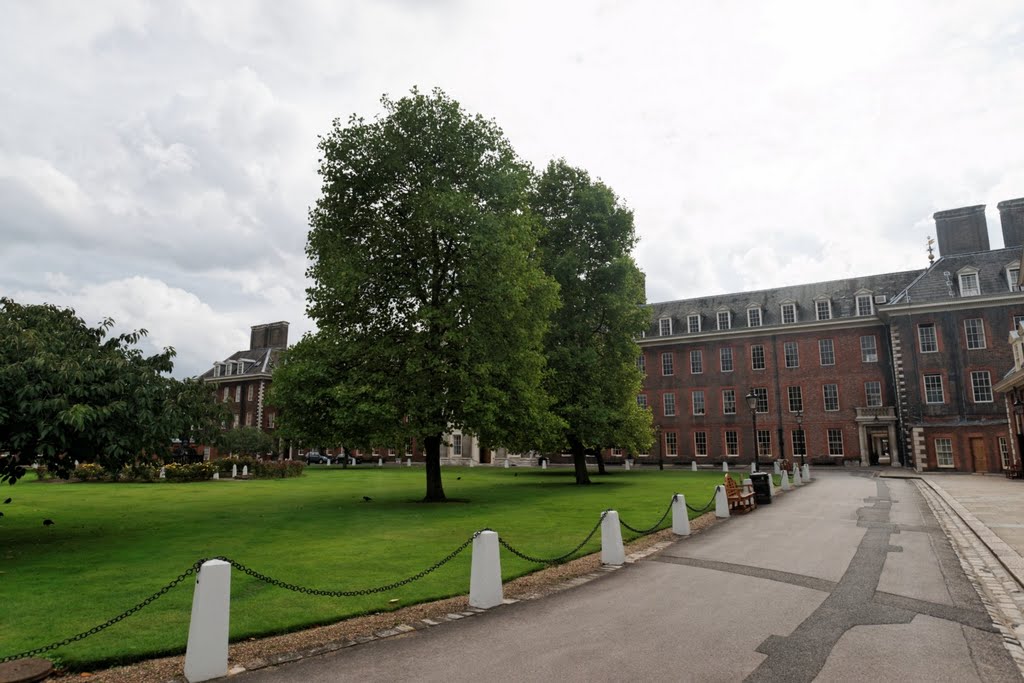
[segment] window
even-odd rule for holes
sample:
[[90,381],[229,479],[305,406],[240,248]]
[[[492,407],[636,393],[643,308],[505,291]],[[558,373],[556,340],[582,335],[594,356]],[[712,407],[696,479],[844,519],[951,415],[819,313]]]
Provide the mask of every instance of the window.
[[738,445],[738,432],[731,430],[725,432],[726,456],[738,456],[739,452]]
[[768,396],[768,390],[764,387],[760,387],[758,388],[753,388],[752,391],[756,398],[756,413],[766,413],[769,411]]
[[645,409],[648,407],[648,400],[646,394],[637,394],[637,404],[640,408]]
[[276,414],[271,412],[272,413],[268,413],[267,422],[268,420],[268,429],[275,429],[275,422]]
[[673,354],[669,352],[670,353],[662,353],[661,357],[662,363],[662,372],[663,376],[670,376],[674,374],[673,359]]
[[241,389],[242,389],[241,385],[237,385],[235,389],[235,401],[236,403],[240,403],[241,399]]
[[869,316],[873,314],[873,309],[872,294],[859,294],[856,298],[856,312],[857,316]]
[[989,371],[975,371],[971,373],[971,378],[974,401],[976,403],[985,403],[993,401],[993,396],[990,375]]
[[253,419],[254,415],[251,412],[246,415],[246,425],[248,426],[252,426],[253,424]]
[[824,411],[839,411],[838,384],[823,384],[824,406]]
[[931,404],[939,404],[944,403],[944,397],[942,377],[938,374],[925,374],[924,379],[925,395],[926,403]]
[[731,329],[731,316],[730,312],[726,311],[721,311],[717,313],[717,330],[726,330]]
[[805,433],[803,429],[792,430],[791,437],[792,435],[792,446],[793,454],[799,456],[807,456],[806,446]]
[[1013,325],[1012,329],[1017,330],[1020,324],[1024,322],[1024,316],[1019,315],[1012,316]]
[[843,441],[841,429],[828,428],[827,433],[829,456],[843,456]]
[[217,377],[221,376],[221,369],[222,365],[219,363],[215,363],[213,366],[214,375],[212,376]]
[[1019,266],[1011,266],[1006,269],[1008,284],[1010,291],[1020,291],[1019,280],[1020,269]]
[[673,457],[678,455],[677,444],[677,434],[674,432],[667,432],[665,435],[665,444],[666,456]]
[[692,411],[692,415],[705,415],[705,395],[703,390],[696,390],[691,393]]
[[462,456],[462,435],[458,434],[454,434],[452,437],[452,454],[455,456]]
[[935,448],[937,464],[940,467],[946,467],[951,468],[954,466],[953,457],[952,440],[949,438],[935,438]]
[[752,307],[747,309],[747,313],[748,327],[760,327],[762,324],[761,310],[757,307]]
[[860,342],[862,361],[866,363],[871,362],[877,362],[878,358],[876,337],[873,335],[860,336]]
[[736,413],[736,398],[734,389],[723,389],[722,394],[722,402],[723,414],[730,415]]
[[233,427],[235,428],[239,427],[240,421],[240,416],[236,413],[233,417]]
[[937,341],[935,330],[935,326],[932,322],[927,324],[920,324],[918,328],[919,344],[920,352],[925,353],[938,352]]
[[819,350],[820,366],[831,366],[835,365],[834,343],[832,339],[822,339],[818,342]]
[[870,381],[865,383],[866,405],[869,407],[877,407],[882,406],[881,383],[878,381]]
[[620,448],[614,448],[610,449],[610,455],[613,457],[622,457],[623,455],[623,450]]
[[699,314],[690,314],[687,318],[687,327],[688,333],[697,333],[701,331],[701,320]]
[[788,324],[795,323],[797,319],[796,312],[796,304],[792,303],[786,303],[781,305],[781,317],[783,324]]
[[770,456],[771,454],[771,432],[768,430],[757,430],[757,447],[759,455]]
[[703,431],[694,432],[694,440],[695,456],[707,456],[707,433]]
[[224,387],[223,396],[223,402],[227,402],[229,400],[230,396],[230,388],[226,386]]
[[819,321],[829,320],[832,318],[831,305],[830,300],[824,300],[815,302],[816,314],[816,319]]
[[661,318],[659,321],[659,336],[670,336],[672,333],[672,322],[671,318]]
[[751,345],[751,365],[753,370],[764,370],[766,366],[765,363],[765,354],[763,345]]
[[1006,437],[998,437],[998,442],[1002,469],[1006,470],[1010,468],[1010,454]]
[[690,368],[691,374],[702,374],[703,370],[702,351],[700,350],[690,351]]
[[720,349],[720,367],[722,372],[733,372],[733,351],[731,347],[724,347]]
[[965,297],[970,296],[977,296],[981,294],[977,272],[963,272],[959,274],[960,294]]
[[785,367],[790,368],[795,368],[799,367],[799,361],[798,346],[796,342],[784,342]]
[[636,366],[639,371],[646,374],[646,362],[644,354],[640,354],[637,358],[636,362]]
[[249,401],[253,401],[254,397],[254,388],[251,384],[247,390],[247,400]]
[[983,321],[980,319],[968,319],[964,321],[966,343],[968,349],[982,349],[986,348],[986,341]]
[[797,386],[788,387],[788,394],[789,412],[799,412],[803,410],[802,393],[801,387]]
[[676,413],[675,408],[675,393],[668,393],[663,395],[663,411],[665,417],[675,416]]

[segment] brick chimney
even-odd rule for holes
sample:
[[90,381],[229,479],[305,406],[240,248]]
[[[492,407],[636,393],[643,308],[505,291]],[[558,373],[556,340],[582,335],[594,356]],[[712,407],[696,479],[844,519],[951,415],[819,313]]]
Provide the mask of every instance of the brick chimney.
[[933,216],[935,222],[940,256],[986,251],[990,249],[985,212],[985,204],[937,212]]
[[285,321],[278,321],[280,322],[251,326],[250,349],[255,349],[274,348],[283,349],[287,348],[288,331],[289,323]]
[[1024,243],[1024,197],[1000,202],[997,205],[1000,215],[1003,238],[1005,247],[1021,247]]

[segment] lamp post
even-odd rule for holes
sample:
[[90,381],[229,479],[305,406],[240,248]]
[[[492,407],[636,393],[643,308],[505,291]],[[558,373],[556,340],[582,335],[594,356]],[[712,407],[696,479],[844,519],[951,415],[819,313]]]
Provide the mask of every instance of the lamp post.
[[760,471],[759,452],[759,446],[757,438],[756,419],[757,397],[751,389],[745,397],[746,402],[751,413],[752,419],[752,429],[753,443],[755,451],[755,471]]
[[806,450],[806,439],[802,427],[803,414],[801,409],[796,414],[796,420],[801,436],[801,466],[805,466]]

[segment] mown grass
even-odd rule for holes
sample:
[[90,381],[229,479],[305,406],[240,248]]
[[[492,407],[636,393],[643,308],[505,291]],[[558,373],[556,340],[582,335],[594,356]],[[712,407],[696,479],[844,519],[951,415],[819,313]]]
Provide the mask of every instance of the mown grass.
[[[421,468],[364,468],[310,468],[300,479],[207,482],[191,484],[96,484],[24,481],[1,491],[14,502],[0,506],[0,635],[0,658],[65,638],[108,620],[161,588],[202,557],[226,556],[284,582],[328,590],[349,590],[377,586],[411,576],[447,555],[480,528],[492,528],[511,544],[532,556],[555,557],[577,545],[595,525],[603,509],[617,509],[622,520],[637,528],[651,527],[661,516],[677,491],[694,507],[705,505],[722,479],[721,472],[660,471],[615,471],[588,487],[576,487],[569,469],[443,468],[446,494],[466,502],[421,504],[425,476]],[[261,583],[237,571],[232,573],[231,640],[286,631],[468,592],[470,554],[468,550],[442,568],[420,580],[382,594],[349,598],[312,597]],[[107,630],[47,655],[77,669],[184,651],[194,582],[189,579],[132,617]],[[502,551],[502,575],[508,579],[542,568]],[[580,553],[599,550],[600,533]],[[622,529],[626,541],[636,535]]]

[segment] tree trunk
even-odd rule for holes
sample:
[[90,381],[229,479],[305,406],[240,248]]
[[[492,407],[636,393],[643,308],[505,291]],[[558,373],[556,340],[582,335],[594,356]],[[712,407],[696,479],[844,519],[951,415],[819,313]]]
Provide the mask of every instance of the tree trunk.
[[605,463],[603,459],[601,447],[595,448],[595,458],[597,463],[598,469],[598,475],[606,475]]
[[440,458],[440,447],[442,438],[441,434],[427,436],[424,440],[426,472],[426,494],[423,502],[443,502],[447,501],[442,484]]
[[581,442],[574,438],[570,438],[570,449],[573,459],[575,470],[576,485],[588,485],[591,483],[587,469],[585,448]]

